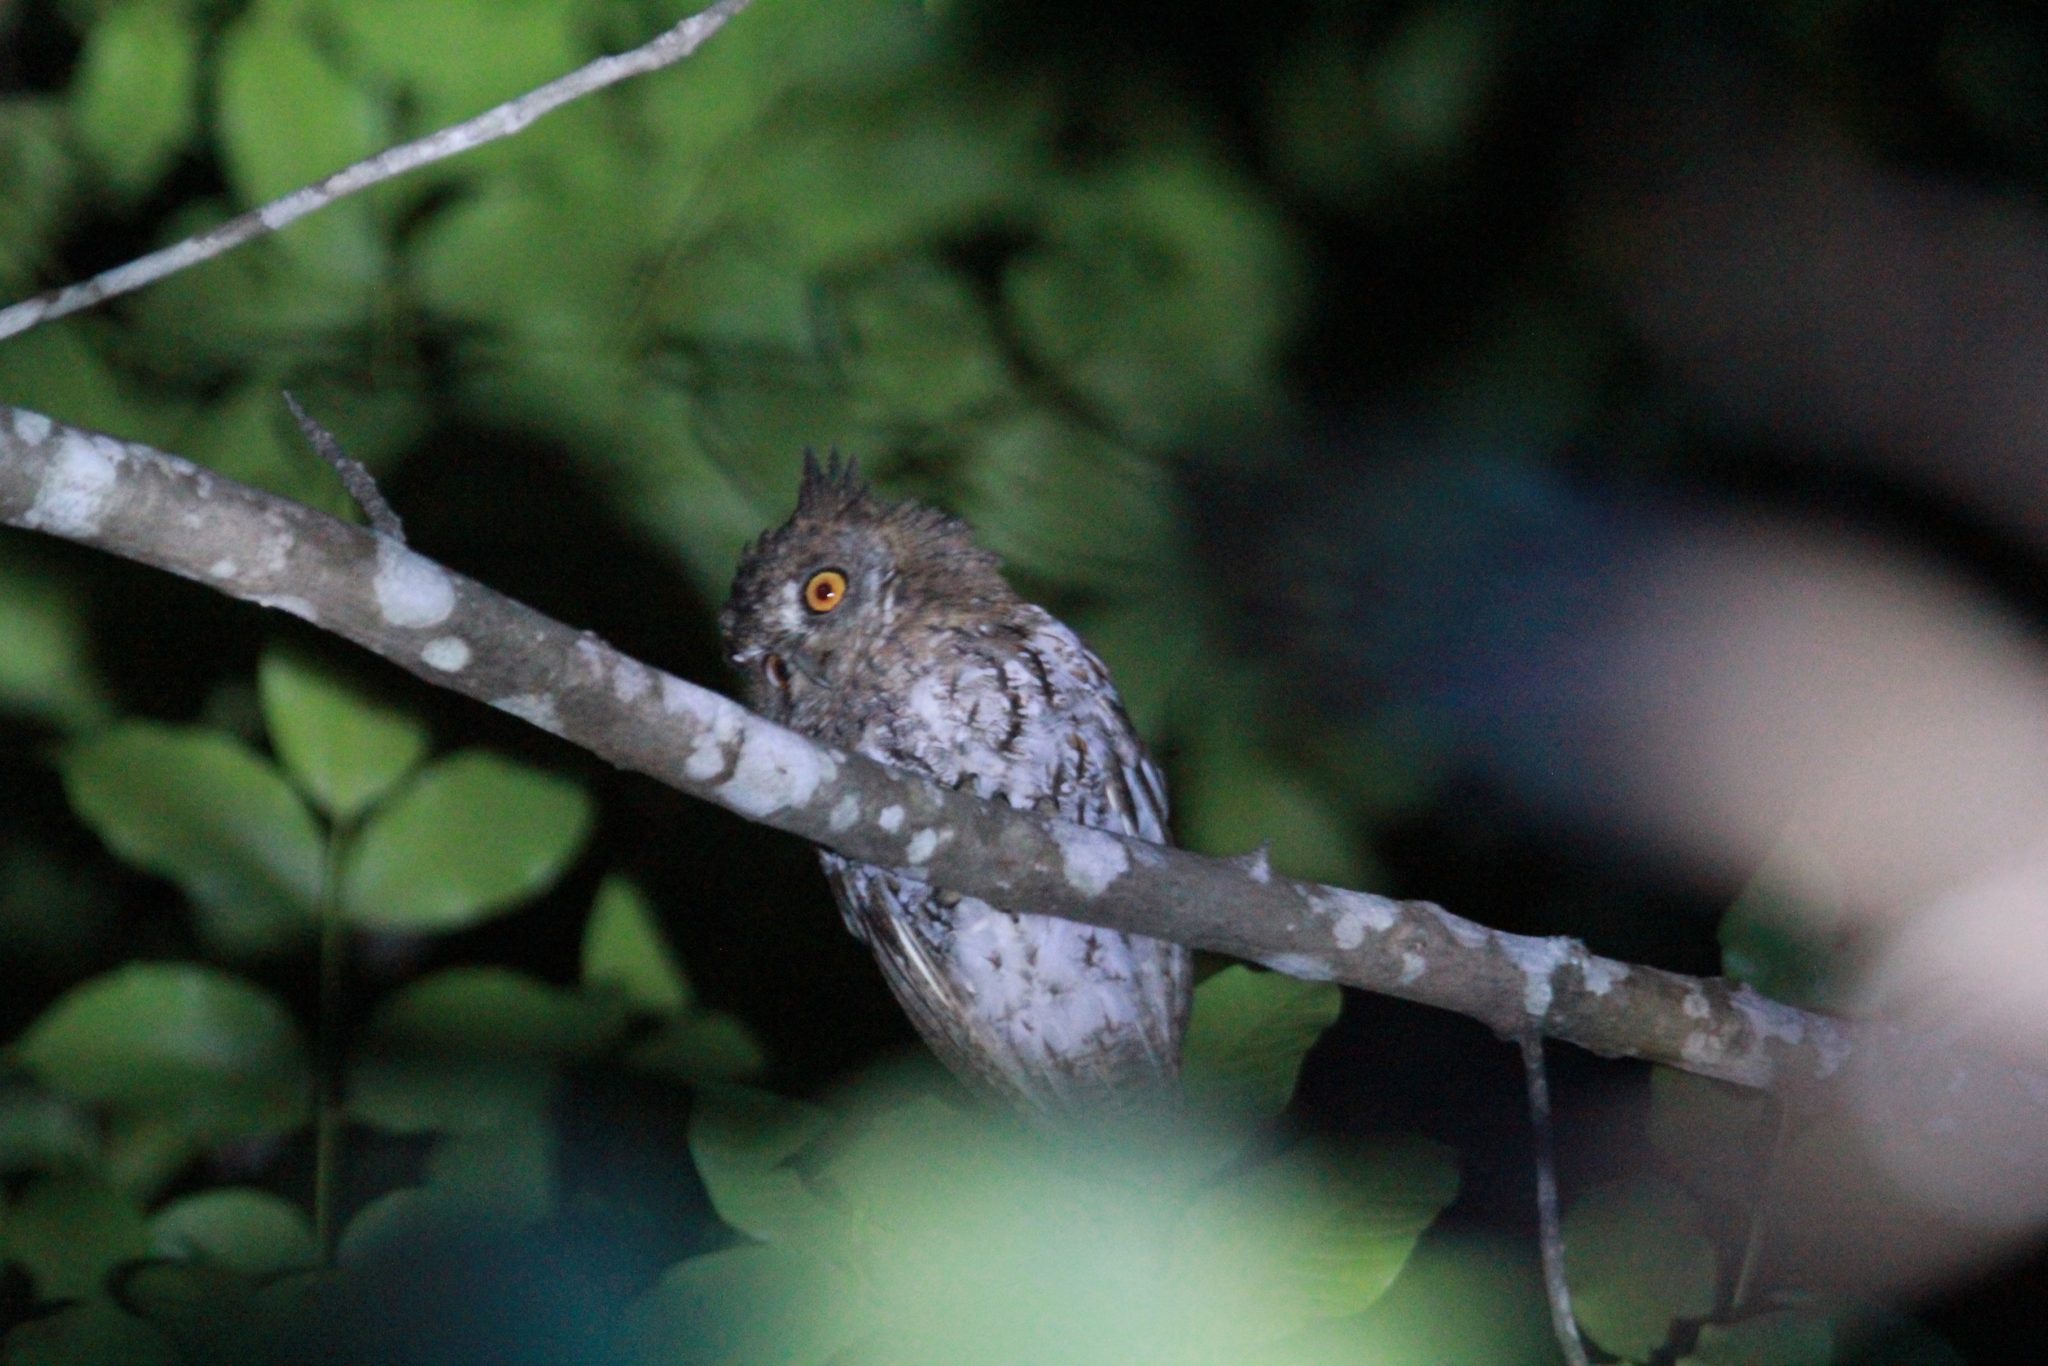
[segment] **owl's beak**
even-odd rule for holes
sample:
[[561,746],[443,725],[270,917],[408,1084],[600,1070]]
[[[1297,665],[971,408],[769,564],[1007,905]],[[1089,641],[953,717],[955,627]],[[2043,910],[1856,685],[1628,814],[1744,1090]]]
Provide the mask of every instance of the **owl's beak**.
[[793,671],[815,686],[822,688],[830,686],[826,679],[803,654],[794,652],[784,657],[785,661]]
[[735,667],[746,670],[758,664],[768,680],[777,690],[786,693],[792,674],[798,675],[811,684],[822,688],[828,686],[825,679],[802,654],[795,652],[785,654],[768,650],[764,645],[730,653],[728,659]]

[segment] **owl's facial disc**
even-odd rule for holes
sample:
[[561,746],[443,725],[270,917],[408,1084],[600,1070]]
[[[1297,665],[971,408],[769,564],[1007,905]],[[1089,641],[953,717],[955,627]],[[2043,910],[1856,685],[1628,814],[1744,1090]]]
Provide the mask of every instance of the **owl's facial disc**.
[[884,529],[842,516],[828,522],[801,513],[762,539],[743,562],[721,623],[732,664],[747,678],[749,695],[771,715],[787,718],[850,687],[893,624],[897,597],[895,549]]
[[742,647],[731,655],[734,665],[755,672],[766,691],[789,706],[803,693],[831,690],[838,681],[837,676],[861,648],[860,602],[867,584],[856,581],[861,571],[820,563],[799,562],[785,573],[768,610],[748,623]]

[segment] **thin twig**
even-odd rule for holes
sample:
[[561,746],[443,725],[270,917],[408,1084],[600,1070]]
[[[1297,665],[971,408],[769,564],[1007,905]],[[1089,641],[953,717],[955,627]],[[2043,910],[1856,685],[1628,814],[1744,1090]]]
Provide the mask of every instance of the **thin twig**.
[[1589,1366],[1588,1357],[1574,1315],[1565,1263],[1555,1159],[1554,1126],[1543,1049],[1543,1034],[1532,1027],[1519,1033],[1532,1126],[1532,1144],[1536,1177],[1540,1243],[1545,1286],[1554,1333],[1568,1366]]
[[258,208],[244,212],[211,229],[82,281],[47,292],[0,310],[0,340],[143,287],[274,231],[358,191],[516,133],[566,104],[621,81],[674,64],[688,56],[751,2],[747,0],[721,0],[636,49],[602,58],[468,120],[376,154]]
[[366,516],[373,530],[401,544],[405,543],[402,521],[383,497],[368,469],[348,455],[337,438],[306,412],[289,390],[281,391],[283,399],[308,443],[336,472],[347,492]]

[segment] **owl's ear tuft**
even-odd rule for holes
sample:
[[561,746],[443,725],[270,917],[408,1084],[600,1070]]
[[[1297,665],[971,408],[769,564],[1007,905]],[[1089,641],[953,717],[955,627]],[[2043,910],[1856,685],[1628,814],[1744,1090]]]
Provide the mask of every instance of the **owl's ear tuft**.
[[830,450],[826,461],[821,465],[814,449],[806,448],[797,505],[797,513],[812,516],[829,516],[845,510],[867,498],[870,491],[859,473],[857,460],[844,456],[835,448]]

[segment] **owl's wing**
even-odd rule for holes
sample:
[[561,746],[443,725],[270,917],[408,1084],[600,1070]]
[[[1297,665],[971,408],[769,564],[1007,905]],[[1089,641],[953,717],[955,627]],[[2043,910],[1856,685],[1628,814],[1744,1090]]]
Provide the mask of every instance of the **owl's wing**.
[[[1180,946],[1067,921],[1006,910],[827,854],[824,861],[849,926],[869,944],[890,986],[923,1036],[956,1073],[1030,1110],[1053,1114],[1132,1095],[1176,1076],[1191,987],[1191,954]],[[1036,611],[1017,648],[971,656],[964,670],[918,681],[889,727],[860,746],[887,762],[1083,824],[1165,843],[1168,808],[1161,774],[1145,756],[1103,665],[1064,625]]]
[[[1072,694],[1063,726],[1066,756],[1053,781],[1053,810],[1067,820],[1164,844],[1170,842],[1170,813],[1163,776],[1145,752],[1102,662],[1067,627],[1049,617],[1032,642],[1055,684],[1055,695]],[[1051,936],[1102,936],[1127,960],[1128,990],[1135,1007],[1127,1040],[1150,1066],[1167,1076],[1177,1076],[1192,991],[1192,952],[1183,946],[1141,936],[1094,930],[1065,921],[1046,921]]]
[[959,913],[1004,915],[976,899],[948,897],[925,884],[900,877],[884,869],[825,853],[821,859],[849,928],[868,945],[888,985],[916,1029],[951,1072],[975,1088],[1036,1113],[1049,1110],[1039,1068],[1026,1065],[1004,1029],[982,1009],[978,992],[956,968],[945,942]]

